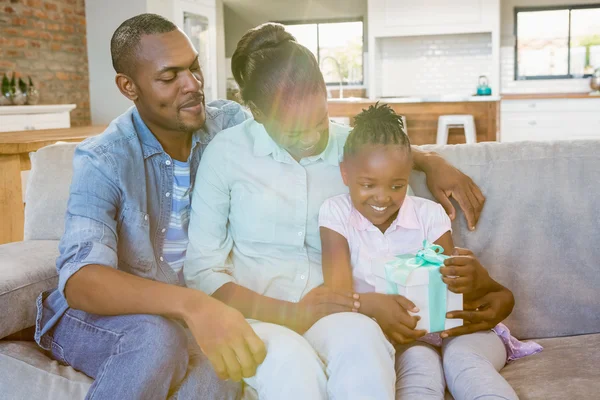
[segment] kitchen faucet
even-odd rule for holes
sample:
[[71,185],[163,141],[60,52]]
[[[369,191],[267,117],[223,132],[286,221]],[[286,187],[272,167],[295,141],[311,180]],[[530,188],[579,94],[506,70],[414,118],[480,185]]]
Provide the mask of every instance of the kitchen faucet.
[[[327,59],[331,59],[335,64],[338,73],[339,79],[339,99],[343,98],[343,80],[342,76],[341,67],[339,61],[333,57],[329,56],[328,56],[321,58],[321,66]],[[330,94],[329,89],[328,92]]]

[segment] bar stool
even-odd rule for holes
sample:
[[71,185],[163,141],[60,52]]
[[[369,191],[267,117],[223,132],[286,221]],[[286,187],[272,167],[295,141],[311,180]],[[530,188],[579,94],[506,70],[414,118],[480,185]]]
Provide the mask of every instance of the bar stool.
[[474,118],[472,115],[443,115],[439,117],[438,122],[437,138],[436,143],[439,145],[445,145],[448,141],[448,132],[450,128],[464,128],[466,143],[469,144],[476,143],[476,132]]

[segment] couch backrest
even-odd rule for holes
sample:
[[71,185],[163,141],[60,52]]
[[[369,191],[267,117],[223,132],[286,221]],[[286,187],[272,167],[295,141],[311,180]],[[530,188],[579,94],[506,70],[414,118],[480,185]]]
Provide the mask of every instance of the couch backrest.
[[[425,146],[424,148],[438,152],[472,178],[481,188],[487,199],[480,222],[475,232],[469,232],[462,214],[453,222],[454,239],[457,246],[469,248],[478,255],[493,277],[511,289],[515,294],[516,306],[507,324],[517,336],[522,338],[559,336],[600,332],[600,159],[600,141],[565,141],[561,142],[482,143],[475,145],[444,146]],[[416,195],[431,198],[422,173],[413,173],[411,184]]]
[[69,189],[72,177],[72,164],[74,152],[78,143],[58,143],[43,148],[30,154],[32,168],[28,180],[26,196],[24,236],[25,240],[59,240],[64,232],[64,220],[69,194]]
[[[557,336],[600,332],[600,267],[600,141],[559,142],[487,143],[453,146],[426,146],[422,148],[436,151],[471,177],[482,189],[487,198],[481,220],[475,232],[468,231],[463,215],[459,213],[453,224],[455,245],[473,249],[492,276],[515,292],[516,308],[507,323],[516,335],[521,338]],[[57,144],[40,150],[32,156],[32,170],[28,187],[25,226],[26,239],[59,239],[64,231],[64,218],[72,173],[72,158],[76,144]],[[431,198],[422,173],[414,173],[410,183],[416,195]]]

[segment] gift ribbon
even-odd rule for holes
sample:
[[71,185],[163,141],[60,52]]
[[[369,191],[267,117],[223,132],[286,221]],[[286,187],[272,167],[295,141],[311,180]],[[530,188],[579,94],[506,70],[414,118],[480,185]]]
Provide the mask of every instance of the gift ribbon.
[[388,294],[393,294],[398,295],[397,283],[405,285],[412,272],[419,268],[424,268],[428,271],[429,279],[428,291],[430,324],[430,332],[436,332],[443,331],[445,327],[447,303],[447,286],[442,280],[439,268],[444,265],[444,260],[448,257],[442,254],[444,250],[441,246],[432,244],[424,240],[422,249],[418,251],[415,256],[409,255],[396,256],[394,260],[387,263],[385,267],[388,290]]

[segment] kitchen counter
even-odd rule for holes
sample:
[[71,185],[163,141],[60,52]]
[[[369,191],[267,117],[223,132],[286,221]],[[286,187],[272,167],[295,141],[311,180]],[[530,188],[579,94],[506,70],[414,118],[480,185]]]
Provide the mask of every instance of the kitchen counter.
[[[373,100],[362,98],[330,99],[328,103],[329,114],[331,118],[349,121],[352,126],[354,117],[364,109],[377,102],[386,103],[399,114],[406,117],[407,131],[412,144],[420,145],[436,143],[438,117],[442,115],[470,114],[474,116],[478,142],[487,141],[496,141],[498,137],[498,127],[500,103],[501,98],[497,96],[442,96],[438,97],[426,97],[384,98]],[[448,140],[448,144],[466,143],[462,127],[456,129],[450,129]]]
[[587,92],[582,93],[537,93],[509,94],[502,94],[501,96],[502,100],[521,100],[544,99],[556,99],[579,98],[583,99],[592,98],[600,98],[600,96],[596,95],[592,95]]
[[349,97],[340,99],[334,98],[328,99],[328,103],[355,103],[370,104],[380,100],[381,103],[392,104],[421,103],[447,103],[478,102],[496,102],[501,100],[501,96],[426,96],[424,97],[405,97],[381,98],[374,100],[367,98]]

